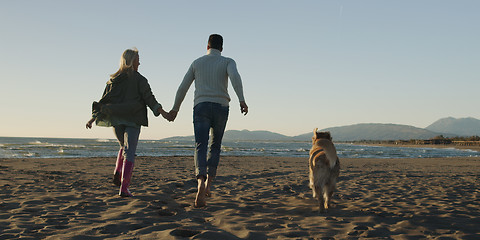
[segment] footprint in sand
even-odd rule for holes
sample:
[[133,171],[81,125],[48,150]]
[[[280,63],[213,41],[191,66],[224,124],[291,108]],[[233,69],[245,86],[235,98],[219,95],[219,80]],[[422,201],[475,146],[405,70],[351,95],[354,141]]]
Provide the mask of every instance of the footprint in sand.
[[170,232],[170,236],[171,235],[179,237],[186,237],[186,238],[194,236],[200,233],[200,231],[196,230],[194,230],[178,228]]
[[175,216],[177,213],[174,211],[173,211],[166,209],[161,209],[158,211],[158,215],[161,216]]

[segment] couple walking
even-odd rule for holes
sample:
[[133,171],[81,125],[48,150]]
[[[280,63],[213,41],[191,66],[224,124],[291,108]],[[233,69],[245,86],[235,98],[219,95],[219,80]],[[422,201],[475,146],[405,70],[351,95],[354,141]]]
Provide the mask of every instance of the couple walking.
[[[155,116],[161,115],[169,121],[174,121],[187,92],[194,81],[195,83],[193,118],[195,141],[195,151],[194,155],[195,173],[198,183],[198,189],[195,201],[195,207],[202,207],[206,205],[205,197],[210,195],[210,189],[216,174],[219,161],[221,144],[229,113],[229,105],[230,99],[227,88],[229,78],[240,102],[240,110],[245,116],[248,112],[248,107],[244,98],[241,78],[237,70],[235,60],[221,56],[223,48],[223,37],[217,34],[211,34],[208,39],[207,54],[193,61],[178,88],[172,110],[166,113],[161,104],[157,102],[146,79],[138,72],[139,56],[137,49],[128,49],[122,54],[119,70],[113,74],[108,82],[101,99],[92,105],[92,117],[85,126],[90,129],[94,121],[99,126],[112,127],[120,145],[113,180],[114,184],[120,187],[119,195],[123,197],[133,197],[128,188],[134,167],[135,153],[139,138],[141,126],[148,126],[147,111],[146,105],[151,109]],[[210,149],[208,150],[210,129],[212,133]]]

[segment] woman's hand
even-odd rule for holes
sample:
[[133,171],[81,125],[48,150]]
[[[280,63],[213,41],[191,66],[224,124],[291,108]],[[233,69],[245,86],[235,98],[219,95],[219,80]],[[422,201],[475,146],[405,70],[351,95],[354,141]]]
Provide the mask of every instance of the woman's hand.
[[86,124],[86,128],[89,129],[93,128],[92,127],[92,125],[95,120],[95,118],[91,118]]

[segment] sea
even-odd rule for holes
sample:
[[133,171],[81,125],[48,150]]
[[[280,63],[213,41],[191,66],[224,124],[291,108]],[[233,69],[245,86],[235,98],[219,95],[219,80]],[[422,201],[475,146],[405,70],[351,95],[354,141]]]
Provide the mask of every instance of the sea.
[[[71,158],[94,157],[115,157],[119,148],[118,142],[113,139],[84,139],[62,138],[32,138],[10,137],[0,137],[0,158]],[[398,147],[371,146],[340,143],[336,143],[337,152],[340,158],[374,158],[378,159],[391,158],[426,158],[449,157],[480,157],[480,152],[471,150],[448,148],[431,148],[427,147],[421,148]],[[227,156],[271,156],[294,157],[308,157],[311,142],[254,141],[224,141],[222,144],[222,155]],[[193,156],[194,150],[194,142],[190,140],[173,141],[169,140],[140,140],[136,151],[137,156]]]

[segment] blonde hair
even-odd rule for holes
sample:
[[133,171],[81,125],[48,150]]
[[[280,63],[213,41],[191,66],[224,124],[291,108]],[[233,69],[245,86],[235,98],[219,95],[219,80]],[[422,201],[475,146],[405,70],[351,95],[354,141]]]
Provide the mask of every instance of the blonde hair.
[[127,73],[128,74],[133,72],[134,71],[133,64],[134,60],[138,57],[138,49],[134,48],[130,49],[128,49],[124,51],[120,59],[120,62],[118,71],[113,74],[110,75],[111,79],[112,79],[118,76],[123,73]]

